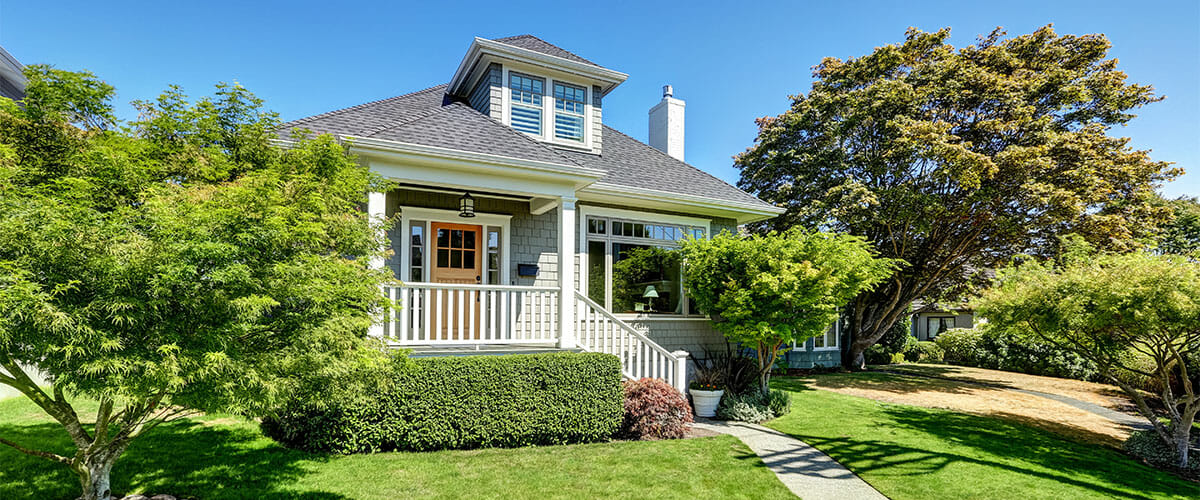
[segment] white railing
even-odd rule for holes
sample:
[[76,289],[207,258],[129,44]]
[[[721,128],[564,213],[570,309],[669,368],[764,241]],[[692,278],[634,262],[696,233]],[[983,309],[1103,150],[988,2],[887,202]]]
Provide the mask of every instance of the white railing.
[[553,344],[559,340],[559,289],[554,287],[425,283],[406,283],[395,287],[385,287],[384,292],[399,307],[390,312],[383,329],[383,335],[390,343],[400,345],[538,344]]
[[669,352],[577,290],[575,294],[577,306],[576,319],[578,326],[575,333],[579,347],[588,351],[612,354],[620,358],[623,374],[628,378],[637,379],[645,377],[662,379],[686,395],[686,364],[688,353],[683,351]]

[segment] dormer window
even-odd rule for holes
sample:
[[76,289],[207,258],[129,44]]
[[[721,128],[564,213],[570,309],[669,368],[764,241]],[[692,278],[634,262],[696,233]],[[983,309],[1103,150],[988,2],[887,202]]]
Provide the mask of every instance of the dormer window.
[[536,135],[542,135],[542,119],[544,80],[515,73],[510,73],[511,107],[511,126],[517,130]]
[[555,138],[583,141],[584,133],[585,89],[577,86],[556,82],[554,86],[555,126]]

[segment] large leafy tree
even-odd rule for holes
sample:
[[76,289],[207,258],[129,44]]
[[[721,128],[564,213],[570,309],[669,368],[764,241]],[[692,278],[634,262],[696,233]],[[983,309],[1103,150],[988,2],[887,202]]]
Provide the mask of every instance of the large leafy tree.
[[1158,239],[1158,252],[1183,255],[1200,255],[1200,200],[1194,197],[1181,196],[1175,199],[1164,200],[1164,202],[1171,211],[1172,217],[1170,221],[1162,226]]
[[1152,161],[1146,152],[1131,149],[1126,138],[1110,136],[1110,129],[1133,119],[1132,109],[1160,100],[1147,85],[1130,84],[1106,54],[1110,46],[1104,35],[1059,36],[1048,26],[1027,35],[1008,38],[999,30],[960,50],[948,44],[949,29],[928,33],[910,29],[903,43],[881,47],[863,57],[844,60],[826,58],[815,70],[815,80],[809,94],[793,96],[791,108],[780,116],[761,118],[756,143],[735,159],[741,171],[739,186],[788,210],[759,229],[800,226],[825,228],[863,236],[885,257],[901,259],[907,263],[884,284],[858,295],[849,306],[850,342],[844,352],[846,366],[862,367],[864,350],[878,341],[918,297],[931,304],[961,295],[981,280],[981,273],[1020,253],[1039,254],[1053,252],[1058,234],[1080,233],[1103,248],[1129,251],[1145,240],[1168,211],[1153,202],[1154,188],[1179,173],[1166,162]]
[[[78,474],[85,500],[110,498],[109,474],[116,460],[135,438],[167,419],[192,410],[262,415],[310,382],[325,380],[381,360],[382,350],[365,336],[375,310],[385,306],[377,289],[389,277],[367,264],[381,247],[378,223],[358,208],[365,192],[377,181],[329,138],[302,140],[286,152],[272,145],[277,118],[261,109],[261,102],[238,85],[218,85],[215,97],[190,101],[174,88],[152,102],[139,102],[140,120],[127,124],[115,119],[110,105],[113,89],[91,75],[31,65],[26,99],[19,103],[0,98],[0,368],[0,382],[16,388],[61,425],[74,443],[74,453],[63,455],[0,436],[0,442],[22,452],[60,462]],[[75,412],[76,396],[99,401],[97,413],[90,418]],[[37,372],[45,376],[49,386],[38,386]]]
[[782,345],[794,342],[801,343],[828,330],[838,318],[841,310],[850,299],[881,282],[895,270],[894,261],[879,258],[863,238],[848,235],[807,231],[801,228],[761,235],[738,236],[725,232],[711,239],[694,239],[685,241],[680,251],[684,261],[684,284],[699,308],[714,317],[714,327],[730,340],[755,349],[759,367],[759,391],[767,393],[770,373]]
[[[1096,255],[1082,248],[1070,252],[1060,261],[1034,261],[1001,271],[996,285],[983,292],[976,309],[993,325],[1020,335],[1029,333],[1095,363],[1101,376],[1120,387],[1137,405],[1138,410],[1152,424],[1155,431],[1175,454],[1179,468],[1188,467],[1190,436],[1200,406],[1199,375],[1190,361],[1200,353],[1200,263],[1175,255],[1156,255],[1145,252]],[[1156,382],[1168,421],[1165,425],[1131,380],[1142,377]]]

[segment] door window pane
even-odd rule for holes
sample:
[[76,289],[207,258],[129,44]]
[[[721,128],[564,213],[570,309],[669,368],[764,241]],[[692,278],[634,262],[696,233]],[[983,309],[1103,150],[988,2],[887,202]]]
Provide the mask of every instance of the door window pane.
[[588,263],[587,277],[588,288],[587,293],[589,298],[601,305],[605,305],[605,288],[606,284],[605,275],[605,242],[601,241],[588,241],[587,249]]

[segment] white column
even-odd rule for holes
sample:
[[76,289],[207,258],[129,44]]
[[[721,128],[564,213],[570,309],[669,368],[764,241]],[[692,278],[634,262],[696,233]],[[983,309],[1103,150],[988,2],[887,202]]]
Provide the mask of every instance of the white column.
[[[382,223],[386,218],[386,194],[382,192],[369,192],[367,196],[367,211],[372,223]],[[369,331],[370,336],[380,337],[384,337],[384,317],[379,317],[377,322],[372,325]],[[374,256],[371,260],[370,264],[373,269],[380,269],[385,267],[385,261],[383,256]],[[380,293],[383,294],[385,290],[380,289]],[[381,237],[385,236],[381,230]]]
[[563,197],[560,202],[559,219],[559,281],[561,297],[559,303],[559,348],[570,349],[576,347],[575,296],[575,250],[576,233],[575,198]]

